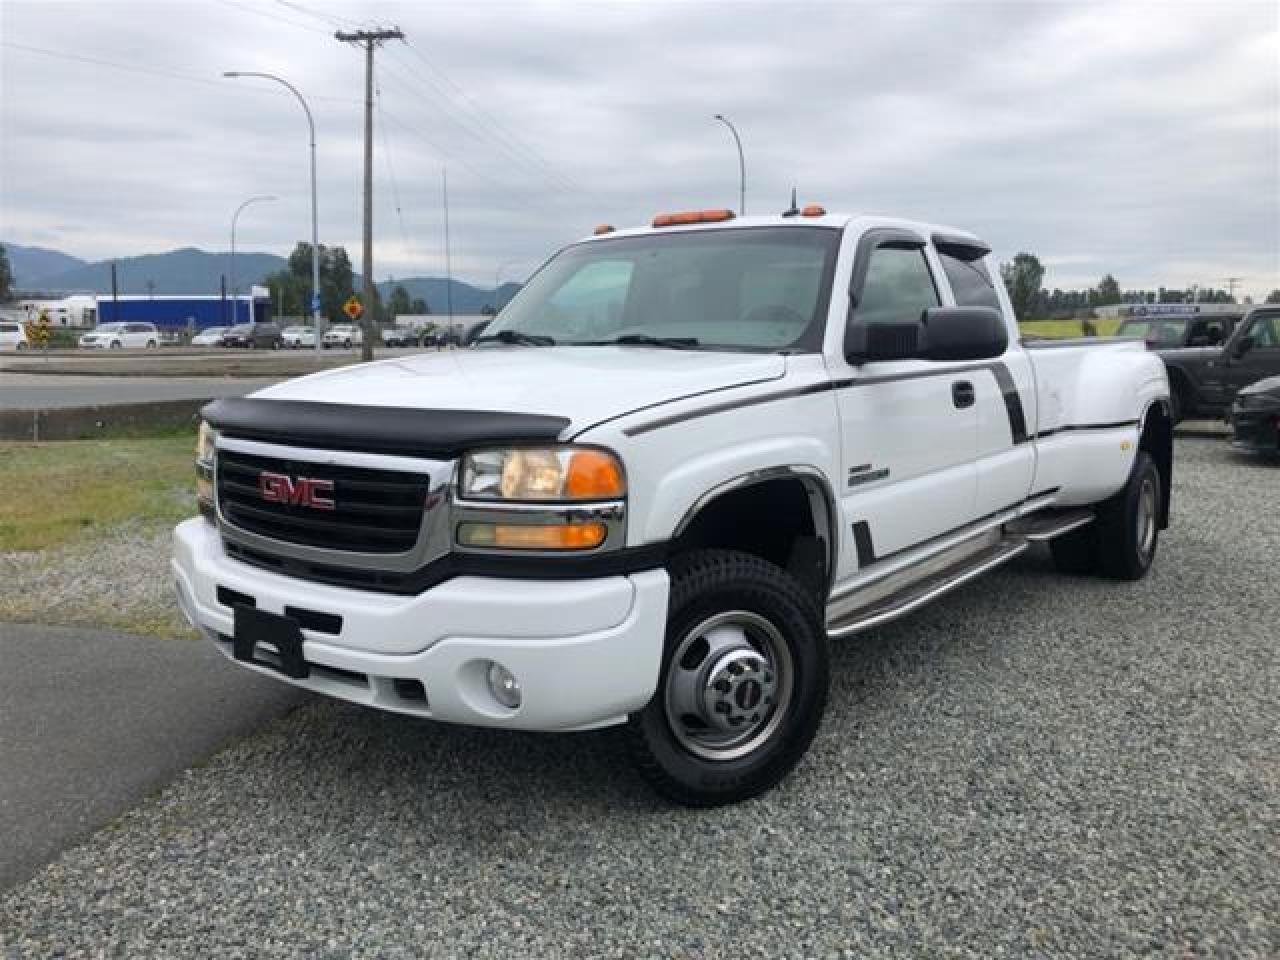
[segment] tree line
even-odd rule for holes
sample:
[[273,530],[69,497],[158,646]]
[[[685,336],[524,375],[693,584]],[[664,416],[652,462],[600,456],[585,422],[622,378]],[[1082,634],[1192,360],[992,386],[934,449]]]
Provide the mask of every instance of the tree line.
[[[289,256],[286,268],[269,275],[265,280],[273,302],[282,316],[310,316],[310,299],[312,279],[312,245],[301,241]],[[343,246],[329,247],[319,245],[321,314],[335,322],[342,317],[342,305],[355,293],[353,268],[348,254]],[[396,284],[384,305],[380,292],[374,287],[375,304],[364,304],[366,311],[371,309],[375,324],[389,324],[400,314],[428,314],[432,311],[424,298],[411,298],[403,285]]]
[[[1107,272],[1095,286],[1082,290],[1045,289],[1042,285],[1045,270],[1037,256],[1021,251],[1011,261],[1000,264],[1000,273],[1016,315],[1020,320],[1037,319],[1065,319],[1087,314],[1097,307],[1120,304],[1192,303],[1235,303],[1236,299],[1226,290],[1210,288],[1168,288],[1123,290],[1114,276]],[[1265,303],[1280,304],[1280,289],[1274,289],[1266,296]],[[1252,303],[1251,298],[1245,297],[1244,304]]]

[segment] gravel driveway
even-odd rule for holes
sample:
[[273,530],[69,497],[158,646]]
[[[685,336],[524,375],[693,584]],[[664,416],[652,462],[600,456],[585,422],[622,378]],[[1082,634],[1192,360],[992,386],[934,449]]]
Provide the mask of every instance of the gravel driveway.
[[1046,956],[1274,957],[1280,954],[1280,665],[1276,621],[1280,547],[1280,469],[1233,455],[1220,440],[1179,439],[1174,522],[1151,577],[1136,586],[1058,577],[1040,552],[896,625],[836,645],[829,715],[808,759],[780,789],[739,807],[697,813],[663,806],[636,780],[609,732],[548,737],[449,728],[326,702],[306,707],[196,769],[0,901],[0,941],[11,956],[711,957]]

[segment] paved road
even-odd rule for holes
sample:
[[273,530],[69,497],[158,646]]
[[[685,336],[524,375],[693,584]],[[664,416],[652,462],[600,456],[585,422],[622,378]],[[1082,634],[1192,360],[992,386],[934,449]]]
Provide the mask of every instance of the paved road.
[[202,378],[79,376],[69,375],[35,375],[6,372],[0,374],[0,408],[9,410],[62,408],[156,401],[240,396],[275,382],[281,378],[249,379],[216,377]]
[[291,688],[256,677],[229,664],[206,644],[192,640],[153,639],[93,631],[0,624],[0,794],[0,891],[25,879],[62,850],[101,827],[231,739],[248,734],[302,699]]

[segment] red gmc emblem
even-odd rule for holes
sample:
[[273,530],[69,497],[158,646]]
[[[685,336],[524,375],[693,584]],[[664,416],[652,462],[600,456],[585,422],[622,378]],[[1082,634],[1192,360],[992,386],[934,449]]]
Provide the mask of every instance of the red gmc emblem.
[[295,478],[282,474],[264,471],[259,474],[258,487],[262,499],[266,501],[329,511],[335,510],[335,502],[332,497],[334,481],[301,477]]

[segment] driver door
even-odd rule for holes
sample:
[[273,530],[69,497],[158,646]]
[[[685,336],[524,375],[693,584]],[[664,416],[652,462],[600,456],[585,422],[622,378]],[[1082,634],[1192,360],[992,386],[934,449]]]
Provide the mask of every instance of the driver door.
[[[961,527],[974,519],[977,491],[977,460],[980,405],[973,402],[976,375],[949,362],[909,359],[849,364],[838,376],[842,386],[837,392],[844,459],[841,496],[844,518],[852,527],[859,569]],[[934,262],[924,240],[902,230],[871,230],[861,238],[855,264],[849,325],[917,321],[925,309],[942,305]]]

